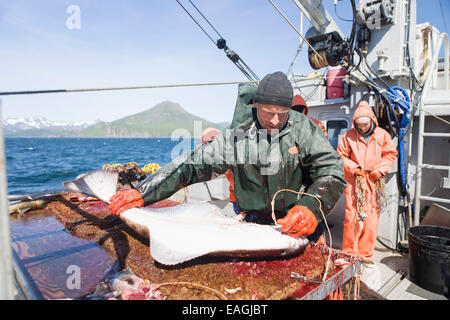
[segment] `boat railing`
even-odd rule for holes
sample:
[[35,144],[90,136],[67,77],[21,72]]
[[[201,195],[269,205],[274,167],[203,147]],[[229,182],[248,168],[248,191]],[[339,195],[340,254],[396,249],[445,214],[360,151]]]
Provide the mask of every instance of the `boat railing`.
[[449,41],[447,33],[441,33],[433,50],[433,56],[430,67],[430,71],[424,83],[421,100],[418,106],[419,110],[418,136],[417,153],[416,176],[414,206],[415,210],[414,221],[414,226],[419,225],[419,216],[421,200],[426,200],[450,204],[450,199],[426,196],[422,194],[422,169],[448,170],[450,175],[450,166],[444,165],[423,164],[423,159],[424,137],[446,137],[450,138],[450,133],[426,132],[424,131],[425,125],[425,117],[427,112],[426,102],[429,92],[431,89],[434,75],[438,68],[439,54],[443,43],[444,45],[444,90],[449,90],[450,86],[449,71]]

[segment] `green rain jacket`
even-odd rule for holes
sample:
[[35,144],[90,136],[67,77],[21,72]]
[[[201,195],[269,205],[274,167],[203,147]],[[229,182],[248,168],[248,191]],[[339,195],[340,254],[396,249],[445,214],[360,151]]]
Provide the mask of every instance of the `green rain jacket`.
[[271,202],[276,192],[281,189],[290,189],[298,192],[304,185],[305,192],[316,195],[321,199],[321,205],[315,198],[305,195],[298,198],[297,194],[289,192],[280,192],[275,199],[275,214],[277,219],[285,216],[290,208],[298,204],[308,207],[315,215],[319,221],[323,220],[320,205],[325,216],[331,211],[346,187],[344,179],[343,160],[331,146],[320,128],[307,117],[295,111],[290,111],[288,122],[278,135],[267,138],[264,130],[259,130],[255,116],[241,116],[240,120],[235,122],[236,112],[233,120],[235,128],[225,130],[211,141],[197,146],[192,152],[185,153],[168,164],[137,186],[144,200],[145,206],[169,197],[179,190],[191,184],[210,180],[219,174],[223,174],[229,169],[233,171],[236,200],[239,210],[256,215],[257,219],[251,222],[264,223],[271,223]]

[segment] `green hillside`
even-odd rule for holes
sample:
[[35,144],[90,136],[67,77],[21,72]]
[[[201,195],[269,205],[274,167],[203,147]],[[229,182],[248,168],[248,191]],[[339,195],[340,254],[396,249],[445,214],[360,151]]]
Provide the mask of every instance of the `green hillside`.
[[192,136],[194,136],[194,122],[201,123],[201,129],[212,127],[223,130],[223,124],[216,124],[191,114],[184,110],[179,104],[168,101],[165,101],[146,111],[125,117],[109,123],[105,122],[99,123],[74,134],[74,136],[85,137],[171,137],[172,133],[177,129],[185,129],[189,131]]

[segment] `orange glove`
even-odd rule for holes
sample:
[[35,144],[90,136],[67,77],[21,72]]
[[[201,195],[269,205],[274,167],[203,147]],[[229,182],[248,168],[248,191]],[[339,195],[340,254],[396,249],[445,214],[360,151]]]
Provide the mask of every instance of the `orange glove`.
[[136,207],[140,207],[144,206],[144,201],[140,193],[135,189],[130,189],[126,190],[119,191],[110,198],[110,203],[109,208],[112,214],[119,215],[123,212],[131,208]]
[[376,181],[381,178],[382,175],[380,171],[376,170],[374,170],[370,172],[369,177],[374,181]]
[[295,238],[303,236],[307,236],[313,233],[317,227],[318,223],[317,219],[310,209],[304,206],[300,205],[296,205],[290,209],[285,217],[277,220],[277,224],[282,224],[282,232],[287,232],[290,236]]
[[363,176],[364,174],[364,170],[363,170],[360,168],[356,168],[354,171],[354,175],[357,176]]

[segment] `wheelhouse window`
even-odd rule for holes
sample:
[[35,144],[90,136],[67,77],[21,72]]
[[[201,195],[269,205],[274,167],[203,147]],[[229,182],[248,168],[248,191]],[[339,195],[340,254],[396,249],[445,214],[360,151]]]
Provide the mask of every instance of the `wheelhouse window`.
[[345,120],[328,120],[327,123],[327,127],[328,139],[333,148],[336,150],[339,142],[339,138],[345,134],[348,129],[348,122]]

